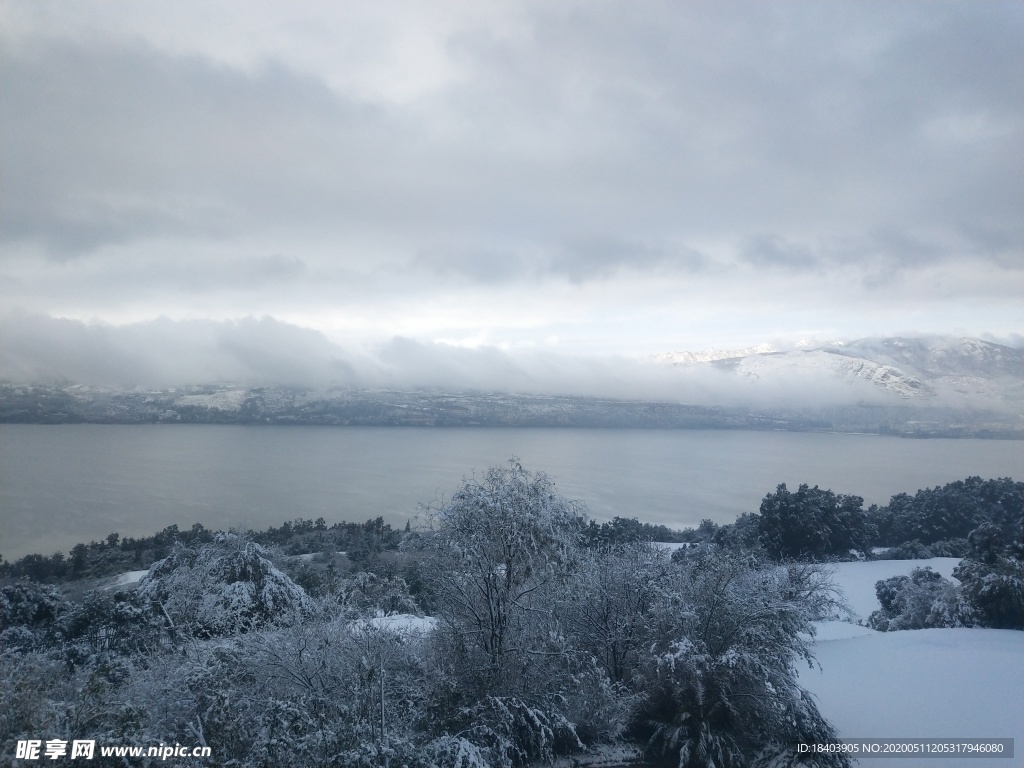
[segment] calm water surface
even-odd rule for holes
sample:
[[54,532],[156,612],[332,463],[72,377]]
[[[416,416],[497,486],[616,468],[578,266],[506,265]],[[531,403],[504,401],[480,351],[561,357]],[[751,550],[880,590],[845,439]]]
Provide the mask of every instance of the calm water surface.
[[696,525],[703,517],[730,523],[739,513],[757,510],[761,499],[783,481],[793,487],[803,482],[863,496],[867,503],[885,503],[892,494],[945,483],[971,475],[1024,478],[1024,444],[1020,441],[962,440],[910,440],[880,436],[732,431],[470,428],[348,428],[194,425],[105,426],[101,425],[0,425],[0,554],[9,559],[31,552],[49,553],[116,532],[130,536],[149,535],[168,525],[261,528],[297,517],[360,521],[379,516],[397,526],[416,516],[419,504],[430,503],[457,488],[462,479],[516,455],[527,468],[547,470],[564,496],[584,500],[592,517],[600,520],[619,515],[676,526]]

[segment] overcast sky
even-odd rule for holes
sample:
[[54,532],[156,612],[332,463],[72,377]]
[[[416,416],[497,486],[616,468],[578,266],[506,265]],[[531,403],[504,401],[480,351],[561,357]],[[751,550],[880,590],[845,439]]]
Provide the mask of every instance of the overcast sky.
[[141,346],[224,330],[258,356],[261,346],[288,349],[294,364],[319,354],[339,377],[360,361],[421,356],[427,369],[439,350],[456,371],[486,360],[645,357],[664,351],[918,333],[1011,338],[1024,327],[1024,7],[1013,2],[360,2],[153,2],[6,0],[0,4],[0,291],[8,349],[47,346],[54,359],[70,353],[79,337],[135,339]]

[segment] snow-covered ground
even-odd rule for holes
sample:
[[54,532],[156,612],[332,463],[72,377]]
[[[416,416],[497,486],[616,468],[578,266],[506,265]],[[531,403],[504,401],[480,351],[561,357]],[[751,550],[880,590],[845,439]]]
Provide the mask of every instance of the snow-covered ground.
[[236,411],[240,409],[248,394],[247,389],[225,389],[209,394],[184,395],[178,398],[175,404],[179,406],[190,405],[218,409],[228,411]]
[[[317,552],[315,553],[310,553],[291,556],[289,559],[307,562],[325,554],[322,552]],[[344,551],[337,551],[333,554],[337,556],[345,556],[346,552]]]
[[[820,623],[814,650],[821,668],[800,669],[801,684],[817,697],[819,708],[845,738],[1014,738],[1016,758],[953,757],[930,760],[901,759],[895,766],[933,765],[937,768],[962,768],[979,765],[992,767],[1024,765],[1024,632],[986,629],[932,629],[882,633],[844,622]],[[860,617],[878,608],[874,595],[874,581],[909,572],[912,568],[928,566],[948,577],[958,561],[954,558],[937,558],[928,560],[845,563],[837,566],[835,580],[848,594],[848,599]],[[859,765],[894,768],[893,759],[862,758]]]
[[138,570],[126,572],[119,575],[101,588],[103,589],[113,589],[139,583],[138,582],[149,573],[148,569],[144,570]]
[[419,616],[408,614],[393,614],[391,615],[373,617],[356,622],[357,626],[362,625],[401,635],[426,635],[435,629],[437,622],[436,618],[427,616]]
[[671,553],[679,549],[691,546],[689,543],[663,542],[652,542],[652,546],[665,551]]

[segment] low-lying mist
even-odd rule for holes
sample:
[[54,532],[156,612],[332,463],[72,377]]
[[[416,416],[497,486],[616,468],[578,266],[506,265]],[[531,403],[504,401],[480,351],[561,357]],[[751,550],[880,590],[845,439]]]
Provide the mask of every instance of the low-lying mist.
[[11,314],[4,320],[0,350],[0,379],[11,383],[44,384],[65,383],[107,387],[163,389],[192,385],[287,386],[321,390],[331,387],[499,392],[681,402],[700,405],[767,404],[810,406],[894,402],[894,396],[861,379],[840,377],[810,368],[774,371],[770,377],[744,376],[719,363],[672,366],[645,359],[575,356],[547,349],[506,350],[487,346],[469,348],[399,337],[350,349],[333,342],[320,332],[267,317],[231,321],[158,319],[122,326],[95,324],[34,314]]

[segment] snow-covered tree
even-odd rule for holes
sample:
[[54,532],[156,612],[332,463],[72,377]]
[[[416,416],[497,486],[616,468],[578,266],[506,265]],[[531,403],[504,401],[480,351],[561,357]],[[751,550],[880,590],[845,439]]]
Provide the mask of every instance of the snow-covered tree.
[[984,524],[994,524],[999,531],[1004,542],[1009,541],[1024,520],[1024,482],[1016,482],[1009,478],[989,479],[974,476],[939,487],[919,490],[912,496],[905,493],[894,495],[885,507],[873,509],[871,516],[878,526],[880,544],[896,546],[904,542],[916,540],[927,546],[944,540],[961,539]]
[[493,466],[480,481],[468,480],[443,507],[434,511],[434,533],[424,539],[432,554],[430,573],[442,623],[459,639],[471,668],[480,671],[481,694],[503,685],[519,673],[533,655],[539,627],[552,617],[553,599],[563,585],[576,549],[575,538],[582,524],[579,507],[555,493],[553,484],[543,473],[531,474],[513,459],[507,468]]
[[758,533],[760,541],[769,555],[778,560],[803,560],[820,561],[837,556],[847,556],[851,548],[867,553],[876,534],[874,526],[862,510],[863,498],[856,496],[839,494],[802,484],[795,493],[790,491],[781,483],[774,494],[768,494],[762,502],[758,519]]
[[[506,467],[490,468],[481,480],[468,480],[445,505],[433,511],[432,529],[420,539],[429,556],[425,569],[440,622],[434,637],[432,727],[475,745],[492,765],[521,765],[582,747],[576,723],[585,719],[591,732],[603,728],[594,722],[611,696],[606,675],[574,646],[559,610],[573,583],[572,575],[579,558],[578,537],[585,521],[578,506],[557,494],[551,481],[542,473],[531,473],[514,460]],[[590,712],[582,699],[590,696]]]
[[969,553],[956,568],[953,575],[962,583],[964,595],[975,611],[981,626],[1005,629],[1024,629],[1024,522],[1016,522],[1015,535],[1008,534],[993,523],[984,524],[969,534]]
[[[814,661],[806,638],[814,633],[810,621],[820,608],[808,595],[806,574],[796,582],[788,569],[762,564],[748,556],[704,548],[676,561],[677,570],[664,586],[652,645],[641,669],[645,696],[635,714],[633,733],[646,739],[648,757],[662,764],[690,768],[799,764],[799,757],[792,750],[795,743],[835,740],[835,730],[820,714],[811,696],[798,685],[794,664]],[[845,756],[817,757],[820,765],[848,766]]]
[[589,551],[582,557],[574,573],[573,588],[564,594],[561,612],[580,650],[593,656],[614,683],[629,683],[635,673],[641,654],[647,646],[655,608],[659,605],[660,590],[670,569],[669,557],[666,552],[642,543]]

